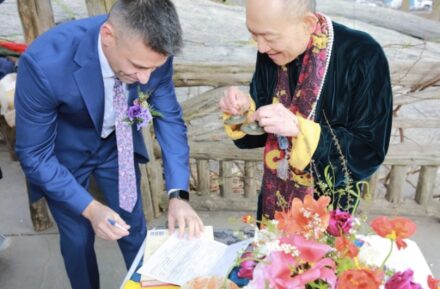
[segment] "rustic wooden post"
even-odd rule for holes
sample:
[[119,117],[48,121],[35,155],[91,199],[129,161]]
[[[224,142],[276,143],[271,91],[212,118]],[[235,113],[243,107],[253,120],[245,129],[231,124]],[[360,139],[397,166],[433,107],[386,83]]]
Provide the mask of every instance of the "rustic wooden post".
[[422,166],[421,169],[418,181],[415,198],[417,203],[422,205],[426,208],[429,204],[432,199],[432,197],[435,185],[437,172],[438,167],[434,166]]
[[105,14],[109,12],[112,6],[116,0],[86,0],[86,5],[89,17],[90,16],[94,16],[96,15]]
[[[53,223],[49,215],[46,200],[43,198],[33,203],[32,204],[29,197],[29,206],[31,219],[34,229],[34,230],[38,232],[43,231],[53,226]],[[29,183],[26,179],[26,185],[28,193],[29,191]]]
[[395,165],[391,167],[390,178],[390,183],[387,191],[386,198],[386,199],[392,203],[396,203],[397,204],[401,202],[402,200],[402,194],[406,178],[406,175],[407,167],[403,165]]
[[141,164],[139,168],[141,172],[141,195],[144,212],[145,216],[147,220],[151,220],[154,219],[155,215],[153,205],[152,194],[149,182],[148,173],[146,165]]
[[51,28],[54,24],[54,19],[52,6],[50,0],[17,0],[17,5],[23,29],[26,43],[31,43],[37,36]]
[[13,128],[9,127],[4,117],[0,115],[0,133],[4,136],[6,144],[12,160],[15,161],[17,160],[17,157],[15,153],[15,137],[16,133],[15,132],[15,128]]
[[408,0],[403,0],[401,5],[400,9],[404,11],[409,11],[410,7],[410,1]]
[[[37,36],[51,28],[54,24],[54,19],[52,6],[50,0],[17,0],[17,6],[23,29],[25,40],[27,43],[31,43]],[[53,226],[53,222],[50,219],[45,199],[40,199],[40,200],[29,205],[31,218],[35,231],[42,231]],[[29,186],[28,181],[26,181],[28,193],[29,193]]]
[[197,184],[197,192],[202,195],[202,194],[207,195],[209,194],[210,190],[209,184],[210,180],[209,160],[206,160],[200,159],[195,161],[197,161],[197,179],[198,177]]
[[161,164],[156,158],[154,152],[153,139],[152,134],[148,126],[148,129],[144,129],[143,132],[144,141],[146,145],[149,156],[149,161],[146,166],[147,175],[141,171],[141,178],[148,180],[150,187],[149,192],[145,191],[141,193],[145,194],[150,193],[155,217],[159,217],[161,213],[160,212],[160,197],[163,192],[163,169]]
[[433,4],[432,11],[430,17],[433,20],[440,21],[440,1],[436,0],[438,1],[434,1]]
[[230,198],[232,194],[232,171],[233,163],[230,161],[221,161],[220,164],[220,181],[221,179],[220,186],[220,192],[222,197],[225,198]]
[[244,197],[249,198],[255,198],[257,194],[256,195],[257,188],[255,178],[256,176],[257,162],[247,161],[245,163],[245,167],[244,188]]

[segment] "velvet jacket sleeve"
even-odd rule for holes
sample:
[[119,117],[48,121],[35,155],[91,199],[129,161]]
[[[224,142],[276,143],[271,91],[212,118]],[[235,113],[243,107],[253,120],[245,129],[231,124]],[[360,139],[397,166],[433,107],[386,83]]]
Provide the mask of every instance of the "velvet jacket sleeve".
[[321,133],[319,143],[313,157],[318,172],[322,174],[326,165],[332,165],[335,176],[336,186],[341,185],[344,180],[344,174],[342,156],[345,161],[349,173],[354,181],[366,179],[376,170],[383,161],[387,152],[390,138],[392,118],[392,96],[390,75],[387,61],[381,46],[366,34],[358,32],[358,37],[351,40],[343,39],[349,36],[348,32],[339,34],[335,40],[335,54],[330,64],[325,87],[317,107],[316,120],[321,126]]
[[163,160],[165,179],[167,191],[174,189],[180,189],[189,190],[189,148],[187,138],[187,129],[182,117],[182,109],[178,102],[175,94],[175,90],[173,82],[173,58],[170,57],[168,61],[160,68],[164,74],[157,88],[153,93],[149,100],[151,106],[164,116],[154,118],[154,127],[157,138],[161,148]]

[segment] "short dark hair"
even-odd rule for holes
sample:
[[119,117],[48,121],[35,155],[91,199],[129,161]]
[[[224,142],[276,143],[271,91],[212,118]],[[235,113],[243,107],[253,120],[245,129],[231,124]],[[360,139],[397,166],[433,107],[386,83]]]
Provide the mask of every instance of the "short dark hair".
[[[116,30],[120,31],[121,33],[134,32],[136,36],[140,36],[143,39],[144,43],[156,52],[166,56],[175,55],[181,51],[183,45],[182,32],[177,12],[173,3],[169,0],[117,0],[110,11],[109,22],[114,25]],[[130,31],[123,31],[127,29]]]

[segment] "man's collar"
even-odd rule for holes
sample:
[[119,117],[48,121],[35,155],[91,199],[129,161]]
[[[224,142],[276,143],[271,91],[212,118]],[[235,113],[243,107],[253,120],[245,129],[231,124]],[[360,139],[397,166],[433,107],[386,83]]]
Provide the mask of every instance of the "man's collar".
[[99,33],[98,40],[98,52],[100,65],[103,78],[110,78],[115,76],[114,72],[112,70],[107,58],[104,53],[103,51],[101,39],[101,33]]

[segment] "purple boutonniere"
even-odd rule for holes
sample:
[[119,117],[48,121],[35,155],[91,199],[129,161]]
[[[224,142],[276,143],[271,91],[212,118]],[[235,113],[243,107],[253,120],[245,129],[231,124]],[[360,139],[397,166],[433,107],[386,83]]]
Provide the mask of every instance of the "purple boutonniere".
[[150,121],[155,117],[162,117],[163,115],[159,112],[149,105],[148,101],[147,101],[150,94],[139,91],[139,97],[133,101],[133,105],[128,108],[126,122],[130,125],[136,124],[138,130],[145,126],[147,126]]

